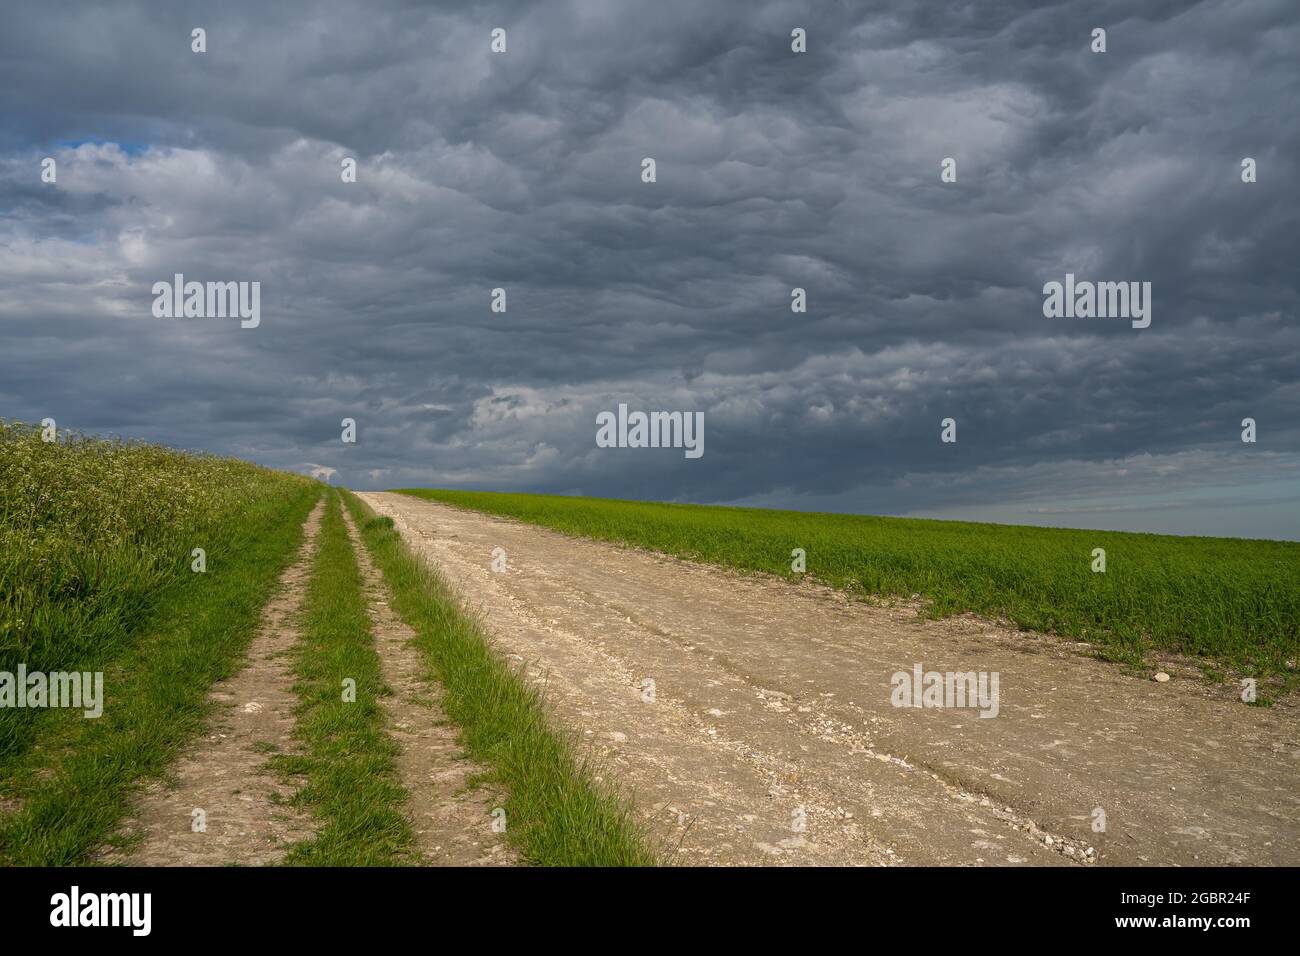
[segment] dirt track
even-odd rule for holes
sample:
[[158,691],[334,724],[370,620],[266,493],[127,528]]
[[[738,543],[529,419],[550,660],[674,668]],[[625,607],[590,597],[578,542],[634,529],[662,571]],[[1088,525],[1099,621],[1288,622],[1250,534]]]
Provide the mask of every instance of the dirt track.
[[[686,863],[1050,865],[1300,864],[1300,725],[1294,705],[1247,708],[1228,689],[1207,687],[1180,672],[1166,685],[1127,675],[1073,645],[971,619],[924,622],[910,608],[877,608],[819,587],[731,572],[595,542],[400,495],[362,495],[439,568],[484,620],[503,652],[545,678],[555,714],[603,753],[610,770]],[[894,707],[890,675],[918,664],[926,671],[995,672],[1001,677],[998,716],[982,720],[974,709]],[[506,549],[507,570],[490,570],[495,547]]]
[[[279,862],[292,842],[309,838],[316,829],[310,816],[288,805],[294,789],[264,768],[270,753],[301,750],[292,736],[296,704],[291,652],[299,637],[298,624],[325,507],[318,503],[306,521],[304,539],[294,563],[283,572],[277,592],[264,610],[261,626],[248,651],[246,664],[233,676],[212,686],[211,697],[217,707],[207,734],[190,743],[169,773],[170,781],[154,781],[137,800],[130,819],[122,828],[122,835],[137,838],[128,851],[109,850],[101,858],[106,862],[145,866],[267,865]],[[203,815],[201,828],[193,816],[197,811]]]
[[[312,837],[319,824],[309,812],[289,804],[300,781],[285,781],[266,765],[271,753],[302,753],[302,743],[294,735],[296,706],[292,652],[301,638],[300,621],[325,507],[318,503],[305,524],[304,541],[293,564],[285,570],[238,673],[214,685],[210,695],[217,706],[208,732],[188,745],[165,780],[154,781],[135,799],[132,813],[117,835],[129,843],[126,848],[104,847],[99,862],[151,866],[273,865],[282,861],[292,844]],[[468,788],[468,777],[482,769],[467,761],[438,705],[439,686],[426,680],[411,631],[388,606],[388,592],[349,516],[344,516],[365,583],[368,611],[385,682],[394,693],[381,699],[388,732],[399,745],[398,774],[409,795],[405,810],[411,823],[420,864],[442,866],[515,865],[518,858],[490,828],[492,807],[503,795],[485,787]],[[194,812],[201,811],[203,827],[195,826]]]
[[398,775],[409,796],[405,810],[415,835],[416,849],[427,865],[450,866],[515,865],[518,856],[490,829],[491,811],[505,796],[487,786],[469,787],[469,779],[485,769],[469,761],[457,741],[458,731],[447,721],[439,704],[441,686],[424,678],[427,669],[413,643],[415,632],[396,615],[389,603],[390,594],[353,521],[345,510],[344,517],[365,585],[369,613],[384,680],[393,693],[380,701],[387,719],[387,731],[399,745]]

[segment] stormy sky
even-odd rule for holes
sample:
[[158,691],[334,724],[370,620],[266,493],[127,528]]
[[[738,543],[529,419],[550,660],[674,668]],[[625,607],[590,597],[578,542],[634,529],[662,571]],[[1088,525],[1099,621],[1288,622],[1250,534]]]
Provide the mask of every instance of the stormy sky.
[[[352,488],[464,487],[1199,534],[1300,538],[1300,110],[1300,9],[1293,0],[919,3],[577,0],[539,3],[5,2],[0,9],[0,416],[224,452],[285,469],[330,466]],[[1151,327],[1137,330],[1125,319],[1044,318],[1043,284],[1065,278],[1152,283]],[[704,412],[706,450],[597,448],[595,416],[622,403],[633,409]],[[152,286],[178,273],[197,281],[259,281],[262,322],[154,317]],[[342,418],[357,420],[357,443],[341,442]],[[490,311],[491,289],[506,289],[506,313]],[[807,313],[791,312],[793,288],[806,289]],[[343,158],[357,159],[356,183],[342,182]],[[1257,442],[1240,440],[1245,417],[1257,420]],[[191,51],[193,28],[205,29],[207,53]],[[956,182],[940,181],[943,159],[956,160]],[[939,440],[947,417],[956,419],[956,443]],[[794,29],[806,30],[806,54],[791,51]],[[56,160],[56,183],[41,181],[44,158]],[[1245,157],[1256,160],[1256,183],[1241,181]],[[1096,27],[1106,29],[1106,53],[1091,51]],[[506,52],[491,51],[493,29],[505,29]],[[641,181],[645,157],[655,159],[656,182]]]

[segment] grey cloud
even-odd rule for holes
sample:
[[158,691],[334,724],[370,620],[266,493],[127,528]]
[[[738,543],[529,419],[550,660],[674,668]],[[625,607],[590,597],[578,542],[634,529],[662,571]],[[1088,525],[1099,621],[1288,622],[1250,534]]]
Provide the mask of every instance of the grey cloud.
[[[0,41],[0,414],[228,451],[284,468],[318,462],[360,488],[428,484],[1024,520],[1105,515],[1114,527],[1233,531],[1256,531],[1267,512],[1279,534],[1300,537],[1277,483],[1300,458],[1296,243],[1300,12],[1290,2],[1105,4],[986,3],[953,10],[900,2],[868,13],[855,4],[735,3],[260,4],[72,5],[6,4]],[[1153,282],[1153,325],[1043,319],[1041,285],[1067,273]],[[594,415],[618,404],[706,412],[706,455],[595,448]],[[263,326],[152,318],[149,287],[179,271],[191,278],[261,281]],[[1139,503],[1104,478],[1107,462],[1174,462]],[[1091,27],[1107,26],[1110,53],[1087,52]],[[488,53],[491,27],[508,28],[510,53]],[[58,158],[58,186],[38,182],[38,161]],[[338,443],[340,418],[358,419],[358,445]],[[208,29],[209,54],[189,53],[189,29]],[[958,444],[938,442],[940,418],[958,418]],[[1260,421],[1259,445],[1237,440],[1244,416]],[[791,27],[808,29],[809,54],[789,53]],[[487,311],[490,288],[509,292],[507,315]],[[358,183],[339,182],[341,157],[359,159]],[[1259,183],[1240,183],[1241,157],[1259,160]],[[789,312],[793,286],[808,289],[808,314]],[[641,157],[657,158],[659,182],[640,183]],[[939,160],[957,158],[958,183],[939,182]],[[1230,482],[1240,494],[1204,493]]]

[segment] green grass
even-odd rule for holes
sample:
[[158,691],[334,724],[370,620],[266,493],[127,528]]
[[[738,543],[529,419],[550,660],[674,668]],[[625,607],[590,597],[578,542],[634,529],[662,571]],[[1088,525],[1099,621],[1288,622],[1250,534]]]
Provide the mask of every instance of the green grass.
[[[1109,656],[1136,664],[1152,649],[1208,658],[1252,675],[1295,686],[1297,674],[1285,665],[1300,656],[1300,543],[1170,536],[550,496],[414,489],[402,493],[509,517],[569,533],[636,546],[746,571],[768,572],[792,579],[791,550],[805,549],[808,573],[831,586],[864,595],[903,596],[918,594],[932,602],[927,613],[940,617],[968,611],[1009,620],[1018,626],[1096,643]],[[1106,573],[1091,572],[1093,548],[1106,550]]]
[[[384,683],[369,620],[362,579],[343,518],[338,492],[330,490],[305,601],[302,642],[296,652],[297,683],[294,688],[302,700],[295,733],[306,743],[306,754],[272,757],[272,765],[286,775],[305,775],[306,784],[294,797],[295,804],[311,808],[322,824],[314,837],[291,847],[284,860],[285,865],[330,866],[390,866],[412,862],[413,835],[401,809],[408,796],[398,779],[395,761],[399,747],[384,731],[385,716],[378,699],[390,692]],[[355,680],[355,701],[344,700],[344,680]]]
[[[0,865],[69,865],[90,862],[128,811],[130,795],[142,779],[161,776],[186,742],[202,731],[209,709],[208,686],[234,672],[260,622],[263,607],[300,544],[302,524],[319,494],[317,483],[239,463],[161,449],[81,439],[37,448],[13,426],[0,427],[0,491],[4,498],[0,572],[3,576],[4,643],[0,650],[0,671],[24,661],[30,670],[76,669],[105,672],[103,716],[87,720],[79,710],[1,711],[7,750],[0,762],[0,792],[18,806],[0,819]],[[39,538],[30,568],[9,549],[32,532]],[[192,573],[189,553],[197,545],[207,549],[208,572]],[[208,481],[230,480],[230,490],[207,488]],[[104,480],[95,486],[78,484],[96,476]]]
[[[303,477],[278,473],[243,462],[135,442],[104,440],[62,431],[57,441],[43,442],[40,427],[0,420],[0,672],[15,673],[20,662],[30,671],[103,671],[130,650],[158,619],[158,606],[170,594],[186,594],[225,581],[243,559],[242,549],[256,521],[279,523],[290,510],[299,510],[313,483]],[[0,708],[0,785],[51,715],[50,710]],[[207,551],[208,574],[190,571],[194,548]],[[185,613],[182,603],[172,603],[172,612]]]
[[484,632],[461,609],[444,581],[405,546],[389,518],[379,518],[355,496],[346,494],[348,506],[393,595],[394,609],[418,634],[416,645],[428,665],[428,679],[440,681],[445,691],[440,702],[448,718],[461,729],[461,742],[470,757],[491,768],[491,779],[509,792],[505,800],[508,839],[527,862],[538,865],[614,866],[652,865],[660,861],[616,792],[596,780],[597,770],[581,757],[577,743],[552,727],[540,694],[491,650]]

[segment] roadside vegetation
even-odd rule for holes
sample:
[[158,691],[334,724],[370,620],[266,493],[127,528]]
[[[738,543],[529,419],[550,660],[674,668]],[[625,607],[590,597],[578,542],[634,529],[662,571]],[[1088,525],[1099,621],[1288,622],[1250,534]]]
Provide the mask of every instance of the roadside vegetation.
[[[103,672],[102,717],[85,718],[81,709],[0,707],[0,864],[63,865],[85,862],[127,812],[130,793],[141,779],[162,774],[184,744],[204,727],[210,684],[233,673],[260,622],[261,610],[302,541],[302,524],[320,494],[318,482],[241,462],[140,443],[60,433],[56,442],[43,441],[39,427],[0,421],[0,672]],[[195,547],[205,550],[206,572],[193,571]]]
[[[795,580],[791,552],[798,547],[806,552],[806,574],[834,587],[865,596],[924,597],[929,616],[942,617],[969,611],[1010,621],[1020,627],[1095,643],[1104,655],[1137,665],[1149,651],[1166,651],[1202,658],[1208,677],[1222,677],[1217,664],[1294,689],[1300,645],[1300,543],[1125,533],[569,497],[419,489],[403,493],[524,521],[567,533],[635,546],[745,571],[766,572]],[[1093,572],[1093,550],[1105,549],[1106,572]]]
[[306,744],[306,754],[276,756],[271,764],[282,773],[305,776],[306,783],[293,799],[318,815],[322,824],[315,837],[291,847],[284,861],[288,865],[324,866],[395,865],[412,862],[413,835],[401,808],[408,796],[398,779],[396,767],[397,746],[384,730],[384,713],[377,700],[390,692],[383,682],[363,589],[363,581],[343,518],[338,492],[330,489],[319,535],[318,548],[306,592],[301,641],[296,650],[297,694],[301,698],[296,731]]
[[393,526],[392,518],[379,517],[357,497],[345,492],[346,503],[393,596],[393,607],[418,635],[416,645],[429,666],[428,678],[440,682],[445,690],[440,702],[448,718],[459,727],[467,756],[491,768],[493,780],[506,791],[506,836],[529,864],[565,866],[618,866],[655,865],[659,855],[616,792],[598,779],[599,770],[582,757],[578,743],[551,725],[541,694],[492,650],[484,632],[461,608],[444,580],[406,546]]

